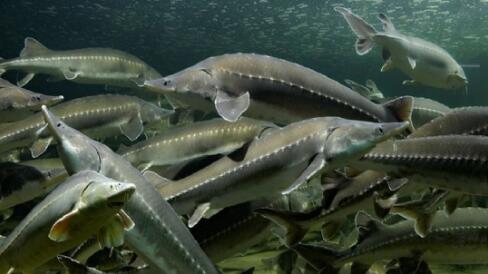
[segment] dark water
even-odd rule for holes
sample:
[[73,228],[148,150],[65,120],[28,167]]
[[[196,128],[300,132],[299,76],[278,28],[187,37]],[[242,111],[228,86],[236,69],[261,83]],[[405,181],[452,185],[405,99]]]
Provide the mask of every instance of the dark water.
[[[487,81],[488,51],[488,0],[443,0],[385,1],[380,0],[358,1],[328,1],[252,0],[248,1],[226,0],[196,1],[171,0],[107,1],[70,1],[52,0],[34,1],[2,0],[0,6],[2,39],[0,45],[0,56],[7,58],[18,56],[26,36],[31,36],[53,49],[70,49],[88,47],[111,47],[129,52],[141,58],[154,67],[163,75],[172,73],[213,55],[235,52],[251,52],[271,55],[294,61],[317,70],[339,81],[348,78],[360,82],[372,78],[387,96],[407,94],[432,98],[452,106],[488,104]],[[400,83],[407,78],[398,70],[380,74],[379,70],[383,62],[379,47],[366,56],[357,56],[353,48],[355,38],[340,15],[332,11],[335,4],[349,7],[379,29],[381,24],[376,18],[377,13],[383,12],[390,16],[398,30],[437,43],[448,51],[462,64],[479,64],[480,68],[465,68],[470,83],[468,97],[461,93],[442,91],[424,87],[420,88],[404,87]],[[64,82],[60,84],[47,84],[41,79],[36,79],[31,87],[35,90],[62,90],[63,94],[76,96],[100,92],[100,88],[75,85]],[[7,75],[13,78],[17,75]]]

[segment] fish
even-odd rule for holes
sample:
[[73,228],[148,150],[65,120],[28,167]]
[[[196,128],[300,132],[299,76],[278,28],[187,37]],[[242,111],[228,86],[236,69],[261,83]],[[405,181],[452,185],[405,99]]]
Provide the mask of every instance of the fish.
[[5,80],[0,78],[0,123],[5,123],[17,121],[25,118],[40,110],[42,105],[52,106],[64,100],[63,95],[56,96],[52,96],[34,92],[17,86]]
[[360,210],[374,211],[378,216],[383,217],[387,215],[390,209],[396,202],[397,198],[395,192],[406,184],[409,181],[402,179],[394,179],[381,172],[370,171],[366,171],[353,178],[344,180],[342,182],[331,185],[326,185],[327,190],[324,192],[325,200],[324,205],[312,211],[304,213],[290,212],[266,208],[258,209],[257,213],[270,220],[285,230],[285,242],[287,246],[293,246],[302,240],[306,234],[312,231],[321,231],[323,238],[328,241],[336,238],[348,215],[355,214]]
[[353,90],[365,97],[376,103],[380,103],[385,100],[385,98],[383,94],[379,89],[374,81],[369,79],[366,81],[365,85],[362,85],[353,81],[349,79],[345,79],[345,83]]
[[25,165],[6,162],[2,162],[0,165],[0,211],[6,210],[18,205],[42,196],[48,193],[67,178],[66,172],[62,169],[55,169],[47,171],[43,171],[33,167]]
[[453,109],[448,113],[429,122],[421,127],[417,128],[418,129],[407,137],[409,138],[415,138],[432,136],[453,135],[479,135],[488,136],[488,107],[462,107]]
[[43,107],[42,111],[50,132],[57,141],[57,148],[66,169],[70,174],[84,170],[92,170],[101,173],[110,178],[117,180],[130,182],[136,185],[137,190],[130,201],[125,205],[124,209],[132,218],[135,224],[134,228],[125,234],[126,243],[155,271],[166,273],[174,272],[183,273],[218,273],[215,267],[202,250],[187,228],[168,202],[163,199],[156,188],[151,185],[138,170],[122,157],[103,144],[95,141],[78,131],[70,127],[49,111],[47,107]]
[[135,185],[113,180],[92,171],[83,171],[72,176],[54,190],[28,214],[9,236],[3,241],[0,247],[0,273],[29,272],[47,262],[58,255],[75,247],[91,236],[99,234],[104,227],[112,225],[120,225],[127,229],[131,229],[133,225],[129,216],[123,212],[122,207],[131,197],[135,191]]
[[[143,130],[143,124],[148,122],[155,121],[170,115],[172,111],[161,108],[132,96],[118,95],[94,95],[75,99],[67,101],[52,107],[52,111],[68,124],[83,131],[90,136],[94,138],[105,138],[121,134],[126,136],[130,140],[134,140],[142,134]],[[25,119],[12,123],[4,125],[0,125],[0,152],[5,152],[16,148],[29,147],[31,152],[31,156],[35,158],[44,153],[49,146],[53,141],[46,128],[42,113],[39,112]]]
[[285,60],[269,56],[256,54],[237,53],[211,57],[206,59],[192,66],[174,74],[159,79],[146,81],[147,90],[163,94],[170,98],[192,107],[206,111],[215,111],[225,120],[234,122],[243,114],[248,117],[272,122],[279,125],[284,125],[306,119],[327,116],[339,116],[347,119],[362,120],[377,122],[387,122],[410,121],[412,98],[407,96],[382,104],[375,104],[347,87],[328,77],[313,70]]
[[408,128],[408,122],[377,123],[361,121],[348,120],[337,117],[320,117],[293,123],[285,127],[267,132],[247,146],[180,180],[168,182],[159,188],[164,198],[168,200],[179,214],[191,216],[187,224],[192,227],[203,218],[223,208],[249,201],[265,198],[270,199],[281,194],[288,194],[319,173],[341,166],[353,159],[359,159],[361,155],[373,148],[376,144],[400,133]]
[[[331,274],[338,273],[340,267],[347,263],[353,262],[352,268],[358,271],[352,273],[366,273],[372,263],[382,260],[389,261],[401,258],[410,258],[417,262],[425,262],[429,264],[484,264],[488,252],[486,240],[488,231],[485,223],[488,212],[485,208],[461,208],[449,216],[442,211],[437,211],[433,219],[432,230],[424,239],[420,237],[413,231],[412,221],[408,220],[399,222],[392,225],[386,225],[361,210],[356,216],[356,226],[359,234],[357,244],[350,249],[340,250],[335,250],[323,245],[314,245],[300,244],[293,247],[296,252],[314,266],[316,270],[321,270]],[[414,272],[401,272],[405,274]]]
[[428,98],[420,97],[414,97],[414,101],[412,113],[412,119],[413,127],[417,129],[422,126],[431,121],[439,117],[441,117],[449,113],[452,109],[444,104],[434,100]]
[[46,74],[50,76],[49,81],[54,81],[69,80],[77,83],[110,85],[123,87],[136,88],[141,88],[146,80],[157,79],[162,77],[156,70],[138,58],[125,52],[113,49],[105,48],[88,48],[59,51],[49,49],[32,37],[27,37],[24,41],[24,47],[21,52],[19,57],[0,61],[0,76],[7,71],[13,70],[22,71],[28,74],[18,82],[18,86],[22,87],[28,83],[37,74]]
[[122,147],[117,152],[124,158],[143,171],[147,170],[154,165],[158,166],[171,165],[194,159],[198,157],[215,154],[228,154],[252,141],[259,133],[267,129],[276,128],[273,124],[266,122],[254,120],[243,117],[234,123],[230,123],[222,119],[215,119],[194,123],[184,126],[170,129],[156,136],[137,143],[129,147]]
[[67,274],[136,274],[151,273],[149,267],[125,267],[121,269],[116,271],[106,272],[101,271],[91,267],[89,267],[72,258],[62,255],[57,256],[57,258],[62,265],[63,265],[67,272]]
[[423,85],[446,90],[463,90],[467,91],[468,80],[463,69],[447,51],[435,44],[416,37],[404,35],[397,30],[391,21],[385,14],[381,13],[377,16],[383,25],[383,32],[377,30],[362,18],[355,14],[348,8],[338,6],[333,9],[342,15],[358,38],[355,44],[356,53],[359,55],[364,55],[371,51],[371,50],[376,43],[383,47],[382,55],[385,62],[381,69],[382,73],[388,71],[394,68],[398,68],[412,79],[403,82],[404,85]]

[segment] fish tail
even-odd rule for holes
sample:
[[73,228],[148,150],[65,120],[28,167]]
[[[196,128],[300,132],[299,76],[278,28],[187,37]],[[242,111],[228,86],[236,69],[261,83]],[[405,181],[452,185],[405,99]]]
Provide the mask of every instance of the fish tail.
[[374,44],[373,38],[377,32],[376,29],[359,16],[355,14],[349,9],[342,7],[335,7],[334,10],[340,13],[345,19],[349,25],[352,31],[356,34],[357,38],[355,45],[355,48],[358,55],[365,55],[373,48]]
[[392,113],[398,120],[399,121],[404,121],[409,122],[409,129],[412,133],[415,130],[411,119],[414,103],[414,98],[410,96],[403,96],[384,103],[382,105]]

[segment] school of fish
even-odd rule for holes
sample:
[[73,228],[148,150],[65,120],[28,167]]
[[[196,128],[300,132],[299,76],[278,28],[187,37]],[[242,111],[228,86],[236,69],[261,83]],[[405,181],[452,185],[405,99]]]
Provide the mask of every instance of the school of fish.
[[[371,79],[363,85],[347,78],[343,84],[305,66],[270,56],[251,53],[233,53],[210,57],[174,74],[163,76],[148,64],[131,54],[108,48],[86,48],[70,50],[52,50],[29,36],[18,58],[0,60],[0,76],[15,70],[26,74],[14,84],[0,77],[0,270],[0,274],[35,273],[99,274],[104,273],[331,273],[431,273],[434,265],[479,265],[488,262],[488,206],[482,198],[488,195],[488,107],[451,108],[432,99],[412,96],[387,97]],[[368,54],[375,44],[382,46],[383,72],[397,68],[410,78],[404,84],[467,92],[468,80],[462,68],[448,52],[433,43],[400,33],[385,14],[378,15],[384,31],[379,31],[348,8],[336,5],[335,10],[357,37],[355,48],[358,55]],[[25,87],[38,73],[49,76],[48,81],[66,81],[134,90],[145,98],[111,93],[87,96],[65,101],[63,95],[46,95],[29,90]]]

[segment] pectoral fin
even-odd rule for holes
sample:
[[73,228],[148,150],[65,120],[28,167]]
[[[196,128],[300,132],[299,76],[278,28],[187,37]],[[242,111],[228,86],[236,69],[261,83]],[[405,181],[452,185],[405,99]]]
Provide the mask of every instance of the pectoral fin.
[[118,214],[117,213],[116,218],[118,218],[122,224],[124,229],[127,231],[128,231],[134,228],[135,224],[128,214],[123,210],[120,210]]
[[88,268],[79,262],[69,257],[62,255],[58,255],[57,258],[60,263],[65,267],[68,272],[68,273],[73,274],[90,273]]
[[281,193],[285,195],[288,194],[296,189],[306,182],[326,165],[326,162],[323,156],[319,154],[314,157],[309,165],[295,181],[290,187]]
[[43,154],[47,149],[52,142],[53,138],[51,137],[47,137],[49,138],[42,138],[38,139],[32,144],[30,148],[31,156],[34,158],[36,158]]
[[188,222],[188,227],[192,228],[193,227],[201,220],[210,209],[210,203],[206,202],[208,203],[201,204],[196,208],[194,212],[190,218]]
[[412,57],[408,56],[407,58],[410,66],[412,70],[415,69],[416,65],[416,60]]
[[28,83],[34,78],[35,74],[36,73],[28,73],[27,75],[22,78],[22,79],[17,82],[17,86],[22,87],[26,85]]
[[54,223],[50,230],[48,237],[53,241],[58,242],[62,242],[67,240],[70,239],[70,225],[76,217],[78,215],[78,211],[79,210],[75,209],[68,213],[63,216]]
[[244,93],[238,97],[233,97],[229,95],[224,91],[218,89],[217,94],[214,102],[217,112],[221,117],[227,121],[232,122],[237,121],[240,116],[247,110],[250,104],[250,96],[249,92]]
[[127,123],[120,125],[120,127],[122,134],[126,136],[130,141],[134,141],[135,140],[142,134],[143,130],[144,129],[142,120],[140,116],[141,115],[135,115],[137,116],[131,118]]
[[387,59],[381,68],[381,72],[386,72],[392,70],[394,67],[394,65],[391,59],[392,58],[388,59]]

